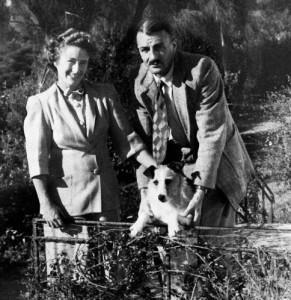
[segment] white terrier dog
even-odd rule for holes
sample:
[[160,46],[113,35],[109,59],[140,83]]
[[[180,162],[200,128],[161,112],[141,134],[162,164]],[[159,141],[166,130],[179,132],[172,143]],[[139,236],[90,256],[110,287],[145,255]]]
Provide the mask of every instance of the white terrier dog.
[[175,171],[167,166],[162,165],[157,168],[152,167],[147,170],[147,175],[153,178],[148,182],[147,197],[142,198],[137,221],[131,226],[131,236],[135,236],[141,233],[146,224],[155,223],[160,223],[168,225],[168,233],[169,237],[173,237],[180,231],[179,224],[179,220],[184,219],[183,223],[188,225],[193,221],[179,215],[181,213],[186,209],[190,201],[193,197],[195,190],[189,183],[186,177],[180,172]]

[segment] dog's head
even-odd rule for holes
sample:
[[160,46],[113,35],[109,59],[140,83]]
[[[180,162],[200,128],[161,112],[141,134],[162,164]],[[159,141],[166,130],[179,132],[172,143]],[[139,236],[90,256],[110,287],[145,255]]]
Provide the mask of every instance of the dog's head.
[[175,171],[167,165],[162,165],[157,168],[153,167],[148,168],[145,172],[145,175],[151,178],[148,185],[149,192],[151,196],[157,198],[159,201],[164,202],[172,201],[174,199],[179,199],[179,194],[181,190],[181,186],[185,179],[181,172]]

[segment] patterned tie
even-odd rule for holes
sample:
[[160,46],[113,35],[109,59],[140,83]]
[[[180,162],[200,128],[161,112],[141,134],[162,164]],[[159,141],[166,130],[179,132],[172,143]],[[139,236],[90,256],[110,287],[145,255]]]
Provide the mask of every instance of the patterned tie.
[[169,130],[167,118],[165,99],[162,90],[163,81],[158,84],[158,92],[157,99],[154,104],[153,125],[153,156],[158,164],[162,163],[166,155],[167,145],[169,134]]

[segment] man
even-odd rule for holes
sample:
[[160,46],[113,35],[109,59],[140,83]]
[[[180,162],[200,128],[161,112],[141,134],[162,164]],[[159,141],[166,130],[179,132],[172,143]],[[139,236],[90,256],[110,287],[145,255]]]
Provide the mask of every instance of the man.
[[[235,222],[235,213],[246,193],[247,184],[254,171],[252,164],[240,135],[227,106],[222,79],[216,65],[209,57],[177,51],[177,43],[173,35],[173,30],[168,21],[158,18],[150,18],[141,23],[137,33],[137,45],[142,61],[134,83],[135,105],[137,116],[137,131],[147,144],[159,164],[166,164],[172,161],[179,161],[184,163],[183,172],[193,183],[196,188],[195,194],[183,216],[194,217],[194,222],[199,225],[212,226],[233,226]],[[146,195],[146,188],[148,179],[144,174],[145,169],[141,166],[137,171],[138,184],[141,191],[142,202]],[[140,210],[147,210],[146,205],[141,204]],[[158,134],[160,145],[156,142]],[[163,128],[157,132],[158,126]]]

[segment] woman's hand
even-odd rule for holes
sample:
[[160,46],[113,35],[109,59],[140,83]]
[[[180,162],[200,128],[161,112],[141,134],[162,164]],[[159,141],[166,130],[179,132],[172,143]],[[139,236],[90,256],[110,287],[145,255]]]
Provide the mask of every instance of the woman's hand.
[[43,218],[44,218],[49,226],[55,228],[59,228],[64,226],[64,219],[68,219],[70,217],[69,216],[63,209],[52,202],[49,196],[47,184],[47,175],[41,175],[33,177],[33,183],[35,187],[38,197],[40,203],[42,207]]
[[47,202],[44,206],[43,204],[43,217],[46,221],[49,226],[55,228],[59,228],[64,226],[64,220],[63,222],[64,217],[64,213],[62,212],[61,208],[56,205],[57,204]]

